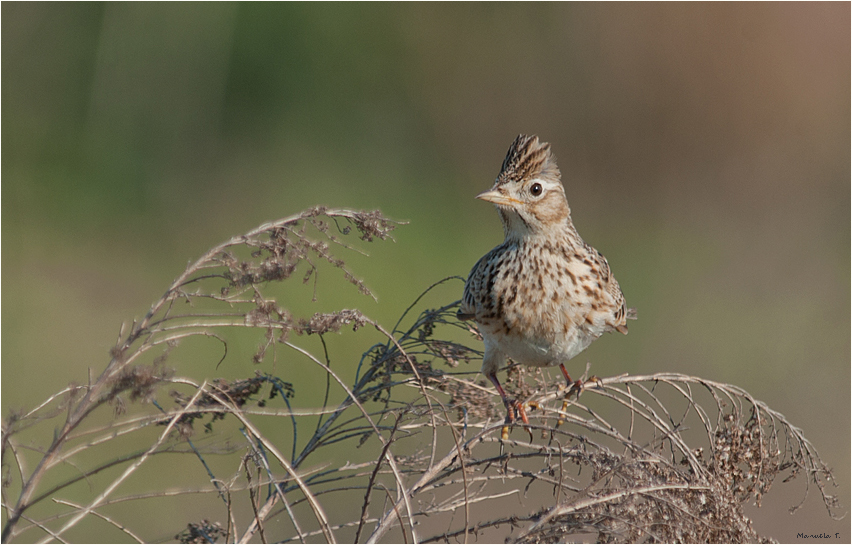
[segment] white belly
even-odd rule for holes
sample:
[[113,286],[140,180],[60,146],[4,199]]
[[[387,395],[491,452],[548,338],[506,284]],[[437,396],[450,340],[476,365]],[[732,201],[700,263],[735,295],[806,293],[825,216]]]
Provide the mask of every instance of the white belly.
[[552,340],[524,338],[517,335],[496,335],[483,331],[486,344],[490,344],[516,362],[531,366],[556,366],[566,362],[584,350],[604,332],[582,328],[574,328],[569,334],[558,336]]

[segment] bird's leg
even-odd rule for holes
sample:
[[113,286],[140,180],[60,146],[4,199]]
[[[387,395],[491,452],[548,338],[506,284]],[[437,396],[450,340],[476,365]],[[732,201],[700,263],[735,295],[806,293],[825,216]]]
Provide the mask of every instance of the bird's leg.
[[[572,392],[576,388],[579,395],[579,390],[582,385],[579,381],[573,382],[570,376],[564,366],[564,364],[560,364],[560,369],[566,380],[568,389],[562,406],[561,412],[566,412],[568,405],[568,401]],[[557,421],[556,428],[560,426],[565,422],[561,416]]]
[[[578,398],[583,385],[581,380],[573,381],[564,366],[564,364],[560,364],[559,367],[566,380],[568,389],[565,397],[561,411],[564,413],[567,409],[569,400],[572,393],[576,391]],[[557,422],[557,427],[561,426],[565,421],[560,417]]]
[[[572,393],[576,392],[578,398],[584,386],[584,382],[580,380],[573,381],[564,366],[564,364],[560,364],[560,369],[566,380],[568,388],[562,408],[562,412],[566,411],[568,405],[568,401]],[[597,376],[594,375],[585,381],[599,383],[601,382]],[[565,422],[560,418],[557,422],[557,427]]]
[[[516,416],[521,419],[525,426],[529,426],[529,421],[524,408],[524,404],[516,400],[510,400],[497,378],[496,373],[492,373],[487,375],[494,385],[500,395],[507,410],[507,415],[504,426],[501,432],[501,439],[508,440],[509,425],[513,423]],[[526,428],[530,436],[530,440],[532,443],[532,434],[528,427]]]
[[579,380],[573,382],[571,378],[563,364],[560,364],[559,367],[566,380],[568,388],[567,396],[570,396],[571,393],[576,390],[579,395],[579,391],[582,389],[583,383]]

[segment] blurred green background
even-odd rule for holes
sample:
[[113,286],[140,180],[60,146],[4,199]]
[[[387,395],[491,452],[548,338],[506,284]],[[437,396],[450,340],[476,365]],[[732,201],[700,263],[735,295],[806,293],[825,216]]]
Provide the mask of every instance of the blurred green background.
[[[465,275],[479,257],[503,239],[494,208],[472,197],[492,184],[510,141],[524,131],[553,144],[577,227],[582,236],[606,255],[638,317],[626,338],[607,336],[571,363],[580,370],[590,360],[597,375],[674,371],[736,384],[783,413],[807,435],[836,473],[842,504],[850,505],[850,4],[718,4],[100,4],[2,3],[2,406],[4,418],[12,408],[32,407],[51,393],[103,369],[121,323],[140,317],[193,258],[233,235],[316,204],[368,209],[411,223],[395,232],[396,241],[368,245],[369,259],[352,258],[352,268],[379,296],[376,304],[326,272],[316,301],[293,301],[296,315],[354,306],[388,326],[431,283],[447,275]],[[815,494],[794,517],[785,510],[799,500],[802,486],[777,483],[760,508],[751,511],[757,531],[789,543],[799,532],[852,538],[849,520],[831,521]],[[372,341],[343,335],[337,354],[365,350]]]

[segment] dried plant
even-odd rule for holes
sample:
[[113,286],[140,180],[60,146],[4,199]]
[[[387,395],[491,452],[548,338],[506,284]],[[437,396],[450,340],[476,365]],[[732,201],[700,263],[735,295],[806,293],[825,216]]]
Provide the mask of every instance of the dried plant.
[[[284,302],[269,295],[270,286],[296,276],[316,290],[320,262],[329,263],[364,294],[371,293],[333,252],[336,247],[351,249],[346,236],[386,239],[396,224],[380,214],[318,208],[261,227],[217,246],[187,268],[142,319],[120,334],[104,372],[84,386],[69,386],[30,411],[7,416],[2,429],[4,541],[66,540],[69,531],[85,519],[97,519],[141,543],[146,538],[132,520],[117,520],[106,512],[110,506],[188,494],[209,494],[221,499],[221,510],[173,530],[174,539],[183,543],[298,541],[399,542],[467,541],[479,537],[521,542],[562,542],[583,534],[604,542],[763,542],[742,512],[747,501],[759,504],[777,478],[791,479],[801,474],[817,488],[831,516],[839,515],[832,474],[799,428],[738,387],[671,373],[604,378],[563,407],[564,390],[545,371],[513,366],[508,376],[512,391],[537,404],[528,429],[516,428],[508,440],[501,440],[502,402],[477,374],[480,355],[477,330],[455,318],[458,302],[428,306],[427,300],[452,300],[463,280],[455,276],[430,286],[389,331],[355,308],[295,318]],[[183,377],[167,365],[186,340],[200,337],[220,344],[226,354],[234,330],[257,331],[258,350],[243,356],[259,366],[253,375],[235,380]],[[162,454],[191,456],[209,477],[193,489],[163,490],[120,496],[116,490],[144,467],[164,463]],[[324,335],[349,327],[374,329],[385,339],[357,357],[332,365],[327,352],[317,355],[296,344],[293,335]],[[325,387],[323,402],[296,410],[290,400],[300,384],[274,364],[283,348],[306,359]],[[55,429],[31,471],[26,460],[33,432]],[[74,484],[108,474],[98,481],[85,505],[68,501]],[[359,455],[363,462],[334,463],[342,449]],[[127,437],[141,437],[147,445],[142,451],[127,447]],[[172,405],[163,407],[156,395],[168,389]],[[354,380],[344,380],[343,365],[356,369]],[[279,422],[275,436],[263,431],[269,421]],[[230,461],[224,466],[210,463],[214,456]],[[214,375],[223,357],[206,367]],[[35,509],[52,501],[58,508]]]

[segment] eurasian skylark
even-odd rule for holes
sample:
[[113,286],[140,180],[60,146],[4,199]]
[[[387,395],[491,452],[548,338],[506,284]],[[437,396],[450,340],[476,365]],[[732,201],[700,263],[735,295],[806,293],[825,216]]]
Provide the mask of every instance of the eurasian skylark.
[[603,255],[581,239],[572,222],[559,169],[547,143],[540,142],[537,136],[519,135],[511,145],[493,187],[476,197],[496,205],[505,233],[505,241],[481,258],[472,269],[466,283],[458,317],[463,320],[475,320],[486,346],[481,370],[492,382],[501,396],[508,412],[506,423],[511,423],[517,415],[528,424],[522,404],[508,398],[496,375],[508,357],[517,362],[532,366],[559,366],[568,383],[569,393],[581,387],[580,381],[573,383],[563,364],[580,353],[605,332],[616,330],[627,335],[626,319],[635,317],[635,311],[626,309],[623,294]]

